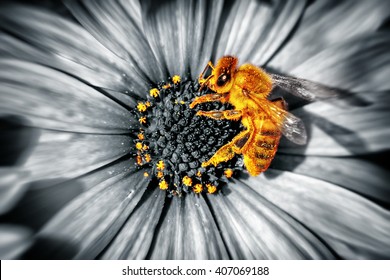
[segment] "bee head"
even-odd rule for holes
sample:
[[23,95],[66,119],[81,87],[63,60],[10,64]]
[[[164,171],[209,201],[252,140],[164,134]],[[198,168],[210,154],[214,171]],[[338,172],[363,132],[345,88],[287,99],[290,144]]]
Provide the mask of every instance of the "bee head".
[[225,93],[229,92],[232,86],[234,81],[234,77],[238,60],[235,56],[224,56],[218,61],[215,67],[212,72],[211,76],[212,76],[209,82],[209,87],[213,90],[218,93]]

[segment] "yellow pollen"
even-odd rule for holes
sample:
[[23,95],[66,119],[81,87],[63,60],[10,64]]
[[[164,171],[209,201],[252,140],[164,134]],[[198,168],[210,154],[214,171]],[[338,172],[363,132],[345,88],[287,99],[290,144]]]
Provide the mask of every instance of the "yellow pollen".
[[144,172],[143,176],[144,174],[144,177],[148,177],[149,176],[148,172]]
[[174,75],[172,78],[173,83],[176,84],[180,82],[181,81],[181,77],[178,75]]
[[224,173],[227,178],[231,178],[233,174],[233,170],[231,169],[226,169],[224,172]]
[[146,122],[146,117],[144,116],[140,118],[139,121],[141,124],[145,124]]
[[201,177],[202,175],[202,174],[199,170],[196,174],[197,177]]
[[147,106],[143,103],[138,103],[137,108],[139,112],[145,112],[147,108]]
[[211,184],[207,184],[206,186],[209,194],[210,193],[211,194],[216,192],[217,190],[216,186],[215,186]]
[[136,161],[138,165],[142,165],[142,157],[138,155],[136,158]]
[[151,96],[155,98],[159,96],[160,93],[158,89],[156,88],[154,88],[149,91],[150,95]]
[[165,84],[167,85],[162,86],[162,88],[167,89],[168,89],[172,86],[169,84]]
[[163,172],[159,171],[157,173],[157,178],[162,178],[163,176]]
[[145,138],[143,133],[139,133],[138,136],[139,141],[140,140],[144,140]]
[[199,193],[202,192],[203,188],[202,184],[195,184],[193,188],[193,190],[195,193]]
[[144,158],[146,162],[150,163],[149,162],[151,161],[151,157],[150,154],[145,154]]
[[182,181],[184,185],[189,186],[193,185],[192,184],[192,179],[190,177],[186,176],[184,177],[183,177]]
[[136,149],[140,150],[144,147],[143,146],[141,142],[137,142],[135,146],[136,146]]
[[159,188],[162,190],[164,190],[168,189],[168,184],[165,180],[161,180],[159,184]]
[[160,171],[164,170],[165,166],[164,162],[161,160],[157,163],[156,167],[157,165],[157,170],[161,170]]

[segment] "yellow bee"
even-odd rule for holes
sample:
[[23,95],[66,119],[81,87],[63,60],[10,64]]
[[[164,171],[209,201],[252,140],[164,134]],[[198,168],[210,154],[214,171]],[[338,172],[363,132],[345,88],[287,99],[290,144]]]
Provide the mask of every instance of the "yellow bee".
[[[310,92],[315,88],[325,93],[325,88],[304,80],[267,73],[262,69],[251,64],[244,64],[238,67],[238,58],[231,56],[224,56],[217,63],[215,67],[209,62],[199,77],[199,82],[202,88],[206,86],[216,93],[196,97],[189,107],[193,108],[198,104],[209,102],[219,102],[231,104],[235,109],[222,111],[198,111],[196,115],[203,116],[219,120],[223,119],[235,121],[241,120],[245,129],[233,138],[231,142],[223,146],[207,161],[202,164],[203,167],[214,165],[230,160],[237,154],[242,154],[244,158],[244,164],[251,175],[255,176],[267,170],[275,155],[282,134],[294,143],[304,145],[307,140],[307,135],[302,121],[297,117],[287,111],[287,103],[281,98],[274,100],[267,99],[275,84],[287,90],[298,96],[310,100],[316,97]],[[206,79],[204,76],[209,66],[212,70],[210,74]]]

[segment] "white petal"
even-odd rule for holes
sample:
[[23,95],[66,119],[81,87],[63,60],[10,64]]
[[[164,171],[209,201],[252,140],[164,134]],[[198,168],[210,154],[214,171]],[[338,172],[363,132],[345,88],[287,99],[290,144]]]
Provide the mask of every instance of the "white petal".
[[314,232],[328,244],[341,258],[353,259],[382,258],[386,259],[390,257],[390,216],[389,212],[357,194],[335,185],[316,179],[288,172],[268,170],[273,179],[266,179],[264,175],[248,178],[248,183],[253,189]]
[[157,229],[156,235],[149,256],[152,259],[227,259],[228,256],[220,235],[218,229],[215,224],[207,204],[201,196],[197,196],[189,194],[184,198],[175,197],[171,199],[167,212],[163,214],[163,219],[161,224]]
[[332,254],[320,240],[303,226],[279,209],[254,192],[247,186],[239,182],[229,183],[228,189],[224,189],[222,194],[209,197],[211,206],[230,254],[233,259],[313,259],[333,258]]
[[292,70],[291,74],[297,77],[306,79],[320,83],[325,85],[348,90],[353,92],[360,91],[380,91],[390,89],[390,53],[389,49],[390,43],[390,37],[388,32],[378,32],[372,35],[368,35],[359,37],[341,44],[335,45],[319,53]]
[[290,70],[321,51],[326,49],[335,44],[346,41],[352,38],[366,34],[372,34],[377,30],[389,15],[390,5],[390,1],[375,0],[373,1],[317,1],[312,3],[308,8],[304,15],[296,32],[285,46],[276,54],[275,58],[271,61],[270,66],[280,69],[285,72]]
[[142,1],[141,5],[145,31],[147,37],[155,54],[160,62],[164,64],[169,75],[179,74],[180,75],[186,75],[190,70],[194,78],[198,76],[201,70],[210,58],[219,17],[221,13],[223,1],[214,1],[209,3],[205,1],[178,1],[168,1],[163,4],[151,1]]
[[[390,148],[390,143],[388,140],[390,136],[390,97],[389,92],[365,92],[333,100],[330,102],[315,102],[293,111],[293,113],[302,119],[305,124],[308,131],[309,140],[306,146],[298,146],[282,139],[280,151],[284,153],[314,155],[333,156],[338,156],[364,154],[386,150]],[[352,104],[357,100],[365,105],[361,106],[348,105],[348,103]]]
[[223,28],[222,33],[217,45],[217,58],[227,54],[237,56],[243,62],[250,62],[257,65],[264,65],[274,54],[280,47],[295,26],[304,11],[306,1],[236,1],[223,24]]
[[390,179],[389,171],[375,164],[365,160],[351,158],[333,157],[321,157],[294,155],[278,154],[272,162],[272,168],[281,170],[292,171],[295,173],[317,178],[343,187],[367,197],[390,205],[390,189],[389,185]]
[[81,79],[85,80],[93,85],[123,92],[128,91],[135,95],[143,95],[138,92],[148,89],[144,79],[137,74],[138,70],[137,66],[129,63],[123,60],[116,55],[112,53],[103,46],[85,30],[78,25],[70,21],[50,12],[30,7],[30,8],[9,5],[0,10],[0,26],[10,33],[15,35],[23,41],[4,35],[1,39],[3,56],[5,55],[36,62],[67,72]]
[[83,1],[82,3],[78,1],[67,1],[66,4],[72,13],[78,20],[95,38],[114,53],[135,66],[134,70],[138,71],[138,74],[146,79],[156,82],[163,79],[161,67],[157,62],[149,45],[143,33],[141,22],[140,7],[138,1],[104,1]]
[[132,143],[132,139],[128,136],[122,136],[83,134],[76,134],[42,130],[37,143],[31,146],[31,154],[19,169],[27,173],[26,178],[30,181],[53,179],[69,179],[86,173],[113,161],[129,153]]
[[125,132],[130,128],[132,116],[126,109],[97,91],[72,77],[52,69],[37,64],[10,59],[0,60],[0,96],[0,109],[2,114],[26,116],[26,125],[30,125],[43,128],[76,132],[95,133],[121,133]]
[[2,167],[0,170],[0,214],[3,214],[9,211],[21,198],[25,192],[27,188],[25,184],[26,171],[20,170],[17,168],[6,168]]
[[[31,255],[37,254],[46,258],[58,258],[63,257],[67,258],[88,259],[95,258],[116,234],[138,203],[149,182],[144,177],[142,171],[132,174],[124,173],[107,180],[84,193],[74,200],[60,212],[38,233],[37,238],[38,241],[29,253]],[[44,248],[45,240],[51,240],[50,248]],[[65,250],[68,255],[61,255]]]
[[164,204],[164,200],[167,194],[156,187],[153,191],[146,192],[136,208],[102,256],[103,259],[145,259],[151,245],[157,224],[158,224]]
[[0,257],[2,260],[7,259],[13,259],[17,258],[31,245],[32,241],[32,235],[31,231],[26,228],[20,226],[0,224]]
[[40,230],[56,214],[60,211],[75,198],[93,188],[97,185],[119,174],[128,173],[134,171],[135,166],[134,162],[127,159],[116,162],[93,171],[83,176],[67,180],[63,178],[39,180],[26,182],[26,180],[22,181],[25,193],[20,200],[16,203],[12,209],[2,216],[2,221],[4,222],[20,224],[34,230],[36,232]]

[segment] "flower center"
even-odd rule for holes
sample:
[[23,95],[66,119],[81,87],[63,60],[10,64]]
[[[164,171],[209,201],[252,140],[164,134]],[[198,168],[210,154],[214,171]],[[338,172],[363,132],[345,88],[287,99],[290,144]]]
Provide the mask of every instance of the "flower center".
[[243,129],[240,123],[224,120],[215,120],[196,115],[197,110],[229,110],[230,104],[212,103],[201,104],[194,109],[190,109],[189,105],[195,97],[208,93],[210,90],[206,88],[199,91],[200,87],[198,81],[186,80],[182,81],[180,76],[175,75],[166,82],[161,82],[150,90],[147,100],[138,103],[137,108],[133,110],[139,121],[139,129],[136,142],[134,154],[138,168],[150,167],[152,172],[144,172],[144,176],[153,176],[158,182],[160,189],[167,191],[169,195],[180,195],[184,192],[192,191],[196,193],[206,192],[214,193],[221,189],[222,185],[238,171],[243,169],[242,158],[238,156],[227,162],[220,163],[216,166],[202,167],[202,163],[207,161],[221,147],[228,142]]

